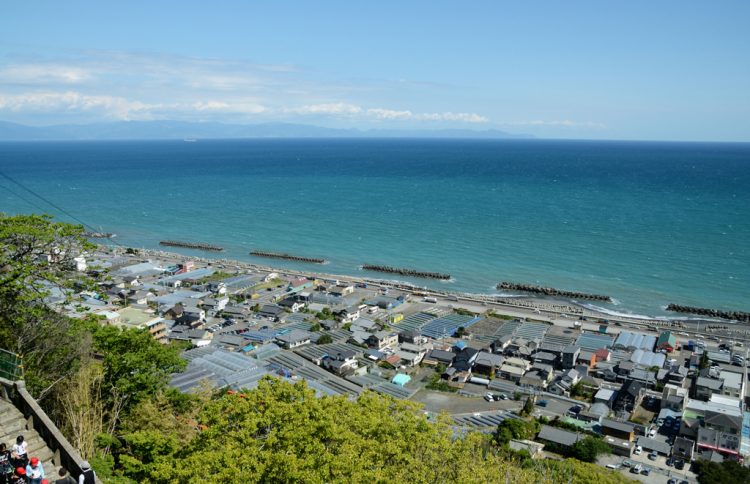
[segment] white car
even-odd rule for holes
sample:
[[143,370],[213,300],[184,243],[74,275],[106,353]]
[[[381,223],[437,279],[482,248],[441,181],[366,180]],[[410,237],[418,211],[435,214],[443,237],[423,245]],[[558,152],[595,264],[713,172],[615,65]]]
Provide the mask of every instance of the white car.
[[637,445],[634,451],[635,456],[636,455],[640,455],[642,452],[642,446],[639,445],[638,447]]
[[657,430],[654,428],[648,432],[648,437],[650,438],[654,438],[656,436]]

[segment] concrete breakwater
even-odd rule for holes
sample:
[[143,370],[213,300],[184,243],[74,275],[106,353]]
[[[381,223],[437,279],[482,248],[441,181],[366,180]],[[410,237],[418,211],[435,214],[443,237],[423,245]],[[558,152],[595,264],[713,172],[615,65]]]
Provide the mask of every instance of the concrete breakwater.
[[222,247],[210,244],[197,242],[189,242],[169,240],[163,240],[159,242],[160,245],[165,246],[198,249],[208,251],[213,251],[220,252],[225,249]]
[[380,272],[396,274],[404,276],[408,276],[424,278],[429,278],[443,280],[448,280],[451,276],[448,274],[433,272],[427,272],[410,269],[368,264],[363,264],[362,269]]
[[612,301],[611,297],[603,295],[583,293],[579,292],[561,290],[549,287],[545,287],[527,284],[508,282],[501,282],[495,287],[499,290],[510,290],[526,292],[548,296],[553,296],[569,298],[573,299],[590,300],[610,302]]
[[669,304],[666,309],[668,311],[693,314],[718,318],[741,321],[742,322],[750,322],[750,313],[738,311],[727,311],[705,308],[685,306],[674,304]]
[[291,254],[257,250],[251,250],[250,255],[261,257],[280,259],[312,263],[322,264],[326,262],[326,260],[321,258],[316,258],[292,255]]

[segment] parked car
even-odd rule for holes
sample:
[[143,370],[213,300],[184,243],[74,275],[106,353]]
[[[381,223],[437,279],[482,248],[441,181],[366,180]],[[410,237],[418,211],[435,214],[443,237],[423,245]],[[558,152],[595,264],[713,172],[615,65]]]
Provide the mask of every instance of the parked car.
[[536,405],[543,407],[546,407],[548,402],[545,400],[541,400],[537,402]]
[[624,467],[632,467],[633,463],[632,461],[626,459],[626,460],[623,461],[622,464]]
[[674,465],[675,459],[672,457],[671,457],[666,460],[666,465],[671,467],[672,466]]
[[645,467],[641,470],[641,474],[647,476],[651,475],[650,474],[651,468],[647,467]]
[[658,456],[658,453],[655,451],[651,451],[653,452],[649,453],[648,458],[650,460],[656,460]]
[[640,455],[642,452],[642,446],[639,445],[635,447],[634,453],[636,455]]
[[615,464],[607,464],[605,467],[608,469],[616,470],[619,466]]
[[638,474],[640,473],[642,469],[642,465],[640,464],[636,464],[636,466],[632,467],[630,472],[633,473]]
[[680,459],[675,462],[675,468],[679,470],[683,470],[684,468],[685,463],[684,460]]
[[649,438],[653,438],[656,436],[657,430],[656,428],[653,428],[649,430],[648,435]]

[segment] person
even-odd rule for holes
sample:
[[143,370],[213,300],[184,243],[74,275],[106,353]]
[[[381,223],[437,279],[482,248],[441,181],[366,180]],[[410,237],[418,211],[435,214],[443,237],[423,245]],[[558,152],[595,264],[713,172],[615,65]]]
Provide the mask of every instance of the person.
[[11,462],[11,452],[7,448],[5,443],[0,443],[0,484],[8,484],[12,476],[13,470]]
[[88,461],[83,461],[81,464],[82,473],[79,477],[78,484],[95,484],[96,480],[96,473],[91,467]]
[[32,457],[29,463],[26,468],[26,474],[29,484],[41,484],[41,480],[45,478],[44,468],[42,464],[37,457]]
[[11,478],[10,483],[13,484],[27,484],[25,468],[21,467],[17,467],[14,473]]
[[55,484],[77,484],[77,481],[70,475],[68,473],[67,469],[61,467],[58,472],[59,478],[55,482]]
[[15,467],[20,467],[25,468],[28,463],[28,458],[27,453],[28,445],[25,440],[23,435],[19,435],[16,440],[16,443],[12,447],[12,453],[13,463]]

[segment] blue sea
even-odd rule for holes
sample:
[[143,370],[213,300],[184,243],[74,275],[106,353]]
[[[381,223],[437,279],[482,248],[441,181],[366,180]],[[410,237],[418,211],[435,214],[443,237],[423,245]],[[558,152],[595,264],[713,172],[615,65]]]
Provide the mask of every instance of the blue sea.
[[[48,212],[60,220],[72,221],[65,212],[99,230],[117,233],[118,244],[158,249],[160,239],[200,241],[225,246],[227,257],[268,265],[386,278],[383,274],[362,272],[361,263],[376,263],[452,274],[451,282],[411,279],[418,284],[448,290],[495,294],[498,281],[514,281],[610,295],[617,301],[606,310],[661,317],[667,302],[731,310],[750,310],[750,144],[615,142],[516,140],[413,140],[272,139],[258,140],[0,143],[0,171],[45,199],[37,198],[5,178],[0,178],[0,211],[12,213]],[[253,248],[325,258],[331,262],[325,266],[260,259],[247,254]]]

